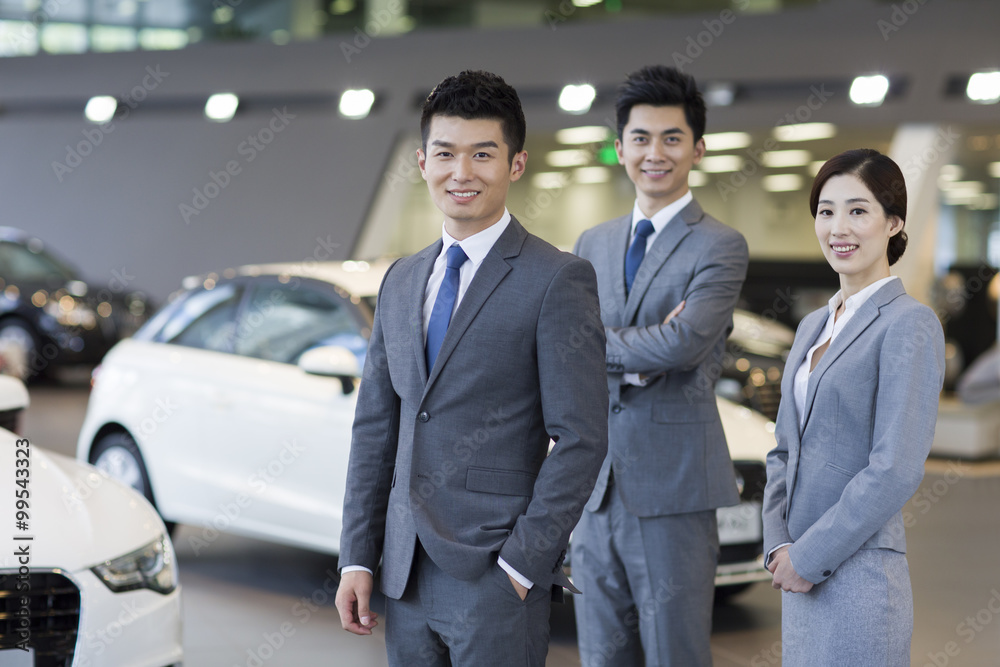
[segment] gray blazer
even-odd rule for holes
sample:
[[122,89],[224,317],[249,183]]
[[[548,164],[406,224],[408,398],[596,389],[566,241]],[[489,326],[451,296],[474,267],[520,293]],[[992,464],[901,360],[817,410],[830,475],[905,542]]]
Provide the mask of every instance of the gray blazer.
[[790,542],[789,555],[798,575],[815,584],[827,579],[844,561],[861,548],[888,548],[905,554],[905,535],[901,509],[918,488],[933,438],[944,373],[944,339],[941,324],[933,311],[906,294],[899,279],[885,284],[861,306],[821,358],[809,379],[805,424],[802,430],[793,395],[793,376],[826,323],[829,308],[824,307],[806,316],[800,324],[786,366],[776,427],[777,447],[767,456],[767,480],[763,508],[765,552]]
[[[382,559],[382,592],[397,600],[403,593],[410,572],[417,539],[437,566],[459,580],[474,580],[495,564],[498,555],[536,585],[568,584],[561,567],[570,534],[591,491],[607,446],[607,395],[604,379],[605,335],[600,323],[596,279],[591,265],[536,238],[513,218],[481,265],[453,316],[433,371],[429,375],[425,360],[422,310],[426,284],[442,245],[440,240],[419,253],[395,262],[383,278],[356,410],[344,508],[340,563],[375,568]],[[550,436],[556,443],[547,457]]]
[[[596,511],[603,500],[612,467],[625,507],[636,516],[647,517],[706,510],[739,503],[734,472],[717,408],[714,387],[720,373],[726,338],[732,329],[732,316],[746,273],[749,256],[744,236],[705,213],[694,200],[669,222],[647,251],[627,299],[624,284],[624,261],[631,234],[631,214],[584,231],[573,252],[593,263],[598,275],[602,318],[607,334],[607,383],[610,396],[609,451],[586,509]],[[646,387],[622,386],[622,375],[627,372],[656,376]],[[686,309],[666,326],[662,320],[684,299]]]

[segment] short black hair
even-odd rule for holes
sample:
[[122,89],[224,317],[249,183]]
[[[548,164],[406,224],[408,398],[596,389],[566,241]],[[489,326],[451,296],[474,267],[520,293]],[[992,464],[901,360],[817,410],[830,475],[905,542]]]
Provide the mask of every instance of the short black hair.
[[694,143],[703,137],[706,125],[706,108],[704,100],[693,77],[674,68],[661,65],[651,65],[631,73],[619,87],[616,102],[617,137],[621,140],[633,106],[644,104],[655,106],[683,106],[685,118],[693,133]]
[[447,77],[434,88],[423,103],[420,123],[422,146],[425,152],[432,118],[436,115],[457,117],[469,120],[478,119],[492,119],[500,121],[504,140],[507,144],[511,164],[515,155],[523,150],[526,132],[526,122],[517,91],[498,75],[480,70],[466,70],[455,76]]
[[[819,197],[823,187],[830,178],[840,175],[855,175],[872,192],[881,206],[886,217],[897,216],[905,224],[907,208],[907,194],[904,176],[896,162],[874,149],[864,148],[849,150],[839,154],[823,164],[814,180],[809,200],[811,214],[815,219],[818,209]],[[887,249],[888,265],[894,265],[906,250],[908,239],[907,234],[902,229],[890,238]]]

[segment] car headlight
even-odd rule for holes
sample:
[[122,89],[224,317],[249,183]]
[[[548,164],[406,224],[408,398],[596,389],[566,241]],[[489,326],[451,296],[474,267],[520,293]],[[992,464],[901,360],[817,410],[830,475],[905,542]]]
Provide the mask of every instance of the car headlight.
[[91,569],[111,591],[117,593],[146,588],[164,594],[172,592],[177,586],[173,550],[166,537],[162,536],[156,540],[138,550],[96,566]]

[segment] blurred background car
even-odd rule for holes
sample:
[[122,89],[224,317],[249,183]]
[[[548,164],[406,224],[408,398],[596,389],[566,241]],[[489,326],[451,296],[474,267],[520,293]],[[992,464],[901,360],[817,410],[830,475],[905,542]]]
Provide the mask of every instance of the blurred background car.
[[[14,547],[28,546],[27,564],[12,547],[0,555],[0,665],[7,667],[49,667],[77,665],[92,667],[161,667],[178,664],[182,661],[180,588],[177,584],[174,551],[164,526],[154,509],[133,489],[76,460],[47,451],[9,431],[0,429],[0,474],[28,505],[27,529],[21,534],[33,539],[11,542]],[[5,425],[15,424],[28,404],[28,393],[18,379],[0,376],[0,417]],[[15,503],[8,503],[3,515],[5,525],[15,526]],[[27,651],[17,647],[27,618]],[[17,466],[15,460],[28,460],[28,466]]]
[[734,328],[728,339],[721,375],[716,387],[717,394],[759,412],[772,420],[776,419],[781,396],[781,381],[785,363],[794,339],[794,330],[782,323],[742,309],[735,309],[733,317]]
[[125,290],[128,281],[123,277],[113,276],[106,285],[96,289],[81,279],[77,271],[64,261],[47,251],[42,241],[14,228],[0,226],[0,356],[4,373],[27,380],[58,367],[96,364],[117,341],[134,333],[147,319],[151,306],[141,292]]
[[[339,547],[343,502],[356,397],[373,316],[372,304],[389,261],[250,266],[186,280],[185,287],[133,337],[116,345],[95,372],[93,388],[77,447],[77,456],[143,493],[167,522],[210,527],[194,540],[211,540],[215,529],[337,554]],[[718,403],[739,477],[742,505],[719,510],[724,586],[742,586],[771,576],[761,567],[762,536],[760,512],[766,452],[774,446],[773,425],[750,410],[719,397]]]

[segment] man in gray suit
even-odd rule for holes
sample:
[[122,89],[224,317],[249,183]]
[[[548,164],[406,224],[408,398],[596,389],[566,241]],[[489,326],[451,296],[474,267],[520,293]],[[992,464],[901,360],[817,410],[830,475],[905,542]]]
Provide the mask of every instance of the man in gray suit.
[[631,73],[620,89],[616,104],[618,157],[635,186],[636,200],[632,213],[586,231],[574,249],[597,269],[602,316],[607,336],[607,381],[610,394],[609,453],[573,538],[572,564],[574,579],[583,591],[575,606],[582,665],[672,665],[688,667],[711,664],[709,640],[719,542],[715,509],[739,502],[733,469],[713,392],[748,262],[747,245],[742,235],[703,212],[688,190],[688,173],[704,154],[705,105],[693,79],[672,68],[653,66]]
[[370,635],[376,616],[369,607],[374,572],[381,559],[381,586],[386,598],[386,641],[390,665],[543,666],[547,652],[550,600],[570,585],[562,570],[568,538],[590,494],[607,447],[607,393],[604,383],[605,335],[600,320],[596,278],[592,265],[529,235],[505,207],[508,187],[525,173],[525,123],[517,93],[498,76],[484,72],[464,72],[441,82],[424,102],[418,163],[434,202],[444,215],[442,240],[392,265],[382,283],[357,405],[347,482],[340,559],[342,578],[336,601],[345,630]]

